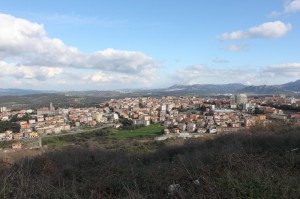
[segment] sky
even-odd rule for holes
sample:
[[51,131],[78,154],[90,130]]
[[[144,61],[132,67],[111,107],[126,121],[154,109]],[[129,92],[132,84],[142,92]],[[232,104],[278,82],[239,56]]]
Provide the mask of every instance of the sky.
[[96,0],[32,0],[28,1],[20,0],[0,0],[0,88],[12,88],[65,91],[72,90],[101,90],[165,88],[175,84],[213,84],[242,83],[246,85],[276,85],[300,79],[300,0],[253,0],[249,1],[233,0],[187,0],[112,0],[108,1]]

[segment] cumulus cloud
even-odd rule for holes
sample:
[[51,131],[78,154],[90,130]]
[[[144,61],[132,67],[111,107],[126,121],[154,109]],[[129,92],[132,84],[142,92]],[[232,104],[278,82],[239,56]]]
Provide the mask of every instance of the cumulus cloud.
[[271,18],[278,17],[284,14],[293,13],[299,12],[300,10],[300,0],[288,0],[284,6],[284,10],[280,12],[276,11],[271,12],[268,16]]
[[248,85],[257,85],[264,84],[269,80],[274,81],[270,84],[277,84],[276,79],[277,81],[279,77],[282,80],[290,81],[292,79],[296,79],[300,77],[300,63],[287,63],[283,64],[276,64],[267,66],[263,66],[258,69],[255,69],[251,67],[245,67],[226,69],[210,67],[205,65],[193,65],[182,68],[177,70],[173,75],[173,79],[177,79],[176,83],[185,84],[204,84],[209,83],[213,84],[232,83],[242,83]]
[[300,77],[300,63],[288,63],[286,64],[280,64],[268,66],[262,68],[262,72],[267,74],[272,77],[284,76],[287,77]]
[[85,69],[90,70],[94,70],[95,76],[91,80],[97,82],[115,80],[106,75],[112,73],[119,76],[128,76],[128,79],[134,79],[135,76],[139,77],[141,76],[147,79],[155,75],[156,71],[159,66],[152,57],[146,55],[140,52],[121,50],[109,49],[88,53],[84,53],[75,47],[66,45],[63,41],[57,38],[49,38],[43,25],[35,23],[6,14],[0,14],[0,60],[9,60],[10,65],[8,65],[10,71],[17,71],[20,78],[32,78],[43,79],[52,77],[63,73],[63,68],[72,68],[72,70],[80,70]]
[[11,64],[1,61],[0,62],[0,70],[1,72],[0,77],[11,77],[28,79],[32,79],[45,80],[49,78],[56,77],[60,75],[64,72],[62,68],[48,67],[39,67],[35,66],[31,67],[20,65]]
[[158,66],[151,57],[147,56],[142,53],[138,52],[127,51],[123,51],[111,49],[107,49],[107,50],[95,52],[88,56],[87,57],[87,63],[89,67],[101,69],[107,71],[117,71],[123,73],[140,73],[145,71],[146,70],[151,70],[157,67]]
[[276,21],[274,22],[270,22],[264,23],[258,26],[250,28],[249,29],[245,31],[241,31],[241,30],[229,33],[223,33],[220,37],[221,40],[236,40],[240,39],[259,38],[277,38],[281,37],[285,35],[292,29],[292,25],[288,23],[286,24],[280,21]]
[[291,0],[293,1],[289,1],[285,6],[284,12],[289,13],[294,13],[300,11],[300,0]]

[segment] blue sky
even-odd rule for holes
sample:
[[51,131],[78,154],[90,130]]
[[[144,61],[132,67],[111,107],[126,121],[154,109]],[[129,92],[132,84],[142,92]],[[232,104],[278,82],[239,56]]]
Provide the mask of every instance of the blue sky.
[[66,90],[87,90],[96,89],[101,90],[131,88],[157,88],[168,87],[174,84],[205,84],[240,83],[257,85],[264,84],[279,84],[300,79],[300,38],[300,0],[255,0],[247,1],[229,0],[225,1],[193,0],[188,1],[176,0],[154,0],[150,1],[142,0],[81,1],[33,0],[29,1],[19,0],[2,0],[0,4],[0,71],[0,88],[20,88]]

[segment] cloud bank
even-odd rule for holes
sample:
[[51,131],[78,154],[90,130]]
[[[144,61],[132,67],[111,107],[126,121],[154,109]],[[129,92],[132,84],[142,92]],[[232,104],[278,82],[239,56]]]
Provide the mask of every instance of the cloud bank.
[[300,0],[294,0],[290,1],[285,5],[284,12],[287,13],[294,13],[300,11]]
[[241,83],[249,85],[258,85],[263,84],[269,79],[276,77],[278,77],[282,79],[286,78],[287,79],[296,78],[300,76],[300,63],[287,63],[285,64],[281,64],[265,66],[260,67],[259,69],[255,69],[251,67],[245,67],[226,69],[219,68],[215,68],[204,65],[193,65],[182,68],[178,70],[174,73],[172,78],[177,80],[177,83],[182,84],[204,84],[208,83],[212,84],[233,83]]
[[280,64],[268,66],[262,68],[262,72],[265,73],[269,74],[272,77],[278,77],[283,76],[292,78],[293,77],[300,77],[300,63],[289,63],[285,64]]
[[124,81],[131,83],[144,83],[153,79],[156,75],[156,71],[159,66],[153,58],[140,52],[121,50],[109,49],[88,53],[81,52],[78,48],[66,45],[62,40],[48,37],[45,29],[43,25],[9,15],[5,14],[0,14],[0,69],[2,69],[2,76],[4,75],[19,78],[44,80],[62,75],[66,71],[71,69],[81,75],[89,78],[79,78],[86,81],[101,82],[109,82],[117,80]]
[[264,23],[258,26],[247,29],[249,30],[241,31],[243,30],[236,31],[229,33],[223,33],[220,37],[221,40],[237,40],[242,39],[261,38],[277,38],[281,37],[285,35],[292,29],[292,25],[288,23],[284,23],[280,21],[276,21],[274,22],[270,22]]

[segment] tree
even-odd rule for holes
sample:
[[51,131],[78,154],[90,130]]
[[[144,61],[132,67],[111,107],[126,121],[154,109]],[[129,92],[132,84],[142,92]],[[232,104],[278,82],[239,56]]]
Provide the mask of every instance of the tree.
[[263,114],[264,112],[264,110],[262,110],[257,107],[255,107],[254,112],[254,114]]
[[126,127],[133,126],[133,121],[123,117],[124,116],[120,116],[119,118],[119,122],[124,126],[122,127]]
[[1,121],[0,124],[0,132],[4,132],[8,130],[10,130],[14,132],[19,132],[20,130],[20,125],[14,122],[8,121]]

